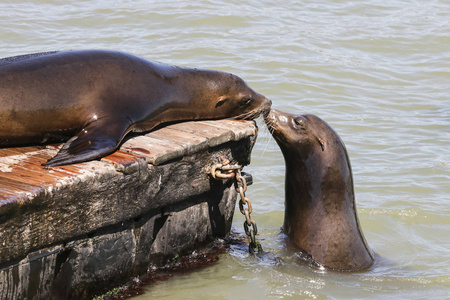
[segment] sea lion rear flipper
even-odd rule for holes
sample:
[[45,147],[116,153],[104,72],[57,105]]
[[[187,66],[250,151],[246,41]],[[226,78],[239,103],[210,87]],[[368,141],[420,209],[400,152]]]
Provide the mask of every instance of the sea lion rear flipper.
[[129,127],[129,123],[115,119],[109,121],[103,120],[98,120],[91,123],[81,131],[66,142],[57,154],[46,162],[41,165],[45,166],[57,166],[82,162],[102,157],[112,152],[116,149],[126,133]]

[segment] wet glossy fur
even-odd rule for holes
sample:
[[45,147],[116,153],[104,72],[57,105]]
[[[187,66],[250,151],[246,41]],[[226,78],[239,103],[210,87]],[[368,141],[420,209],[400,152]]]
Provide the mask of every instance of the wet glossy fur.
[[187,120],[233,118],[253,118],[270,108],[270,100],[250,89],[240,77],[224,72],[177,67],[147,60],[127,53],[99,50],[51,52],[13,57],[0,60],[0,147],[67,141],[57,155],[43,165],[53,166],[80,162],[99,158],[114,151],[128,132],[133,131],[137,132],[150,130],[161,123]]
[[285,193],[285,217],[283,229],[293,243],[312,258],[316,262],[328,268],[336,270],[355,271],[369,268],[373,263],[373,253],[366,242],[359,224],[355,203],[352,173],[349,158],[344,144],[336,132],[324,121],[313,115],[294,115],[272,110],[265,120],[284,156],[286,164]]

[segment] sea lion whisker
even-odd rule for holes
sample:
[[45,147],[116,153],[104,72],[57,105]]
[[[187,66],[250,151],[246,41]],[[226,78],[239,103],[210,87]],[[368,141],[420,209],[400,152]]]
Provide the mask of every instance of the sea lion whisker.
[[[261,135],[264,137],[266,137],[268,132],[271,136],[272,135],[271,128],[267,126],[265,126],[263,130]],[[267,138],[264,149],[263,150],[260,156],[262,157],[266,152],[268,148],[269,144],[272,140],[273,139]]]
[[272,118],[269,119],[266,115],[264,118],[264,120],[266,124],[266,126],[272,135],[276,128],[276,121]]
[[249,112],[245,113],[242,114],[235,118],[238,119],[255,119],[262,115],[265,117],[269,113],[270,109],[271,108],[267,109],[266,107],[262,106],[259,107]]
[[236,119],[238,120],[245,119],[245,117],[249,115],[249,112],[245,113],[243,113],[236,116],[232,117],[232,119]]
[[266,122],[266,127],[270,133],[271,134],[273,134],[274,130],[275,132],[275,128],[274,124],[270,123],[271,122]]
[[241,114],[236,117],[235,118],[235,119],[242,120],[254,119],[255,117],[255,112],[253,111],[252,111],[245,113]]

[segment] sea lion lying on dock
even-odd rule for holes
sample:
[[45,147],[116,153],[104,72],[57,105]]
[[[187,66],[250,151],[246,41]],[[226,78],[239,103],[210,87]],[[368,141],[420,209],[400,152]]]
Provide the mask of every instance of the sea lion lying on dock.
[[240,77],[225,72],[177,67],[148,60],[122,52],[99,50],[84,50],[41,53],[0,59],[0,147],[53,142],[66,142],[57,155],[42,165],[55,166],[76,163],[100,158],[115,151],[127,133],[148,131],[163,123],[190,120],[234,118],[251,119],[270,109],[271,101],[253,90]]

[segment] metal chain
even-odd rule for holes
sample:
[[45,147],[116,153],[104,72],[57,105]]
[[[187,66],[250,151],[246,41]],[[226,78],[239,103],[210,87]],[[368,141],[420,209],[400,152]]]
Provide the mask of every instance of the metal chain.
[[[249,248],[249,252],[254,255],[256,251],[260,255],[263,251],[262,247],[259,241],[256,240],[257,231],[257,227],[256,222],[252,220],[250,216],[252,212],[252,204],[250,199],[246,197],[245,193],[247,190],[247,184],[245,178],[241,175],[242,166],[238,165],[230,165],[230,161],[222,156],[220,157],[223,163],[214,164],[210,169],[210,174],[213,178],[218,180],[223,179],[235,178],[236,189],[239,193],[240,198],[239,203],[239,207],[240,211],[245,217],[244,226],[244,230],[246,234],[250,239]],[[247,208],[243,207],[247,204]]]
[[[236,175],[236,184],[237,182],[240,197],[239,204],[240,212],[244,215],[246,219],[243,224],[246,235],[250,238],[249,251],[252,254],[254,254],[256,249],[258,254],[261,254],[263,251],[262,247],[259,241],[256,240],[257,230],[257,226],[255,221],[251,219],[250,215],[252,212],[252,204],[250,199],[246,197],[245,193],[247,189],[247,184],[245,178],[241,174],[241,169],[238,169]],[[245,204],[249,207],[244,208]]]

